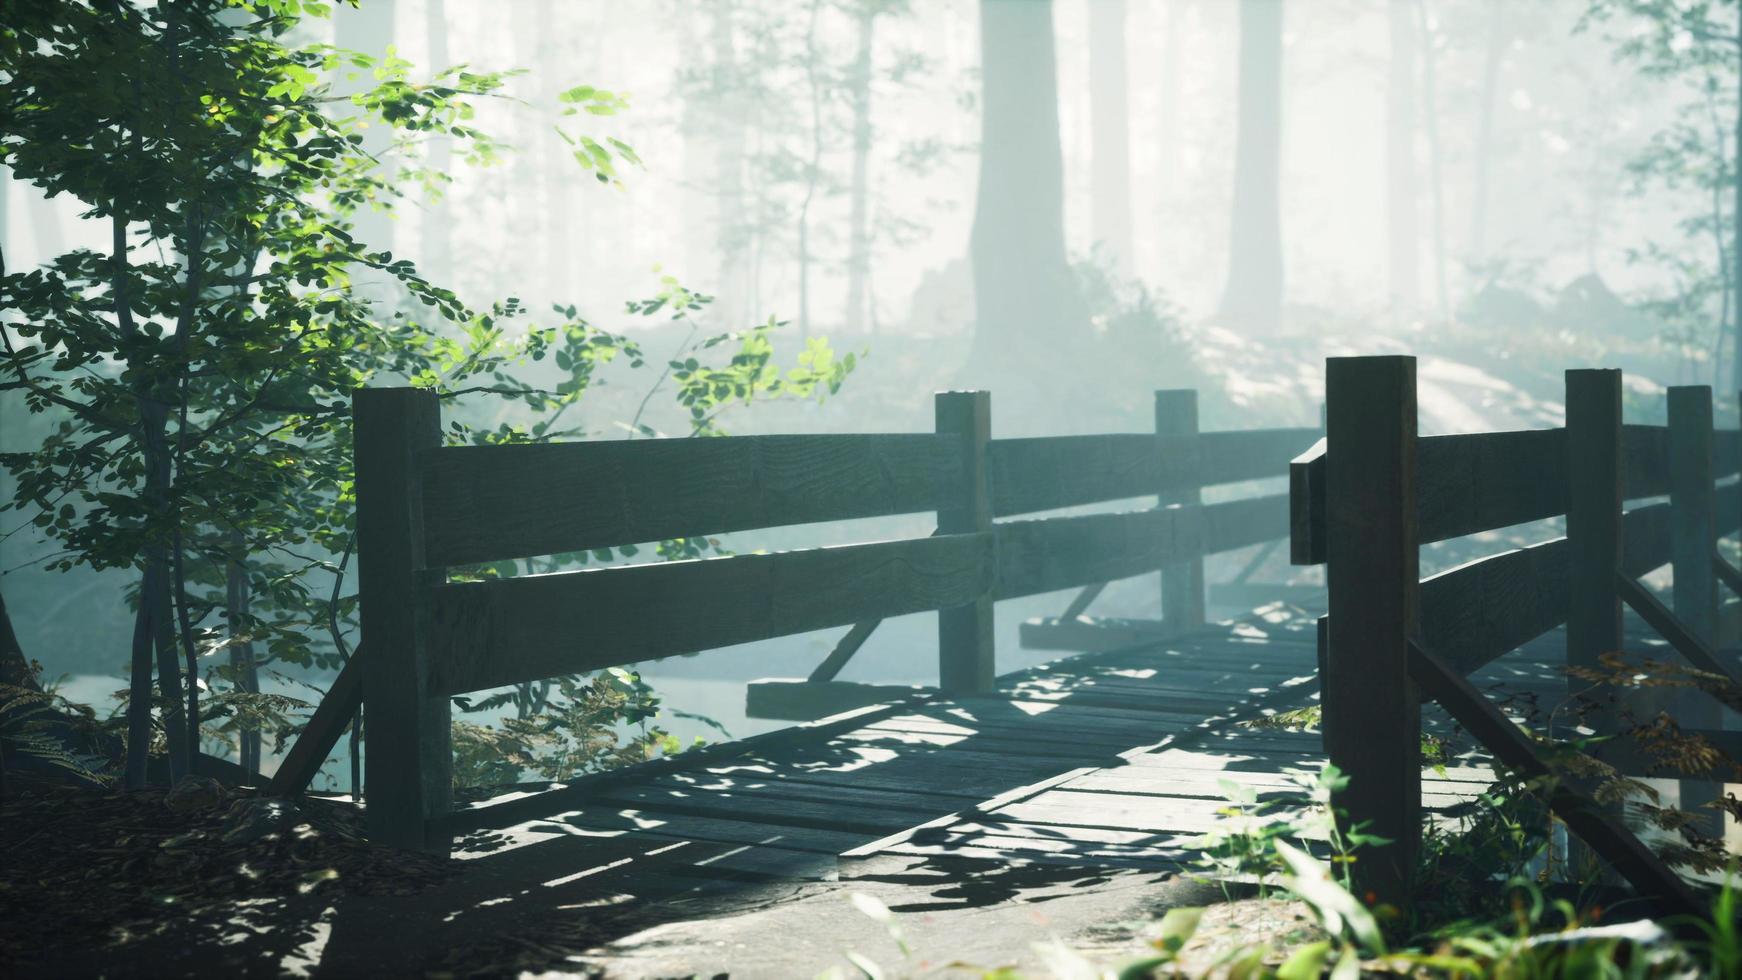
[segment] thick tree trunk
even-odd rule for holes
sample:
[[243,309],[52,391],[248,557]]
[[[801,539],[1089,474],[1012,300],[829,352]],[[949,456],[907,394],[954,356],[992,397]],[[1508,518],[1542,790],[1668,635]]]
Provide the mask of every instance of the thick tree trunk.
[[1413,0],[1389,0],[1389,65],[1387,89],[1387,154],[1386,158],[1388,303],[1395,317],[1404,318],[1414,315],[1420,308],[1420,288],[1418,206],[1419,197],[1416,178],[1416,101],[1418,96],[1416,64],[1417,46]]
[[1281,323],[1284,275],[1280,230],[1280,160],[1283,0],[1241,0],[1237,141],[1230,243],[1230,266],[1219,315],[1236,326],[1259,331],[1275,330]]
[[1090,0],[1090,90],[1092,145],[1092,225],[1095,242],[1107,250],[1118,273],[1128,273],[1132,263],[1132,236],[1129,152],[1129,114],[1125,46],[1126,0]]
[[869,271],[871,262],[871,235],[869,225],[869,161],[871,144],[872,72],[876,10],[870,1],[864,0],[858,11],[858,43],[850,78],[853,119],[853,153],[849,192],[849,232],[848,283],[844,327],[847,334],[863,334],[875,318],[867,316]]
[[976,208],[970,244],[976,311],[972,369],[989,374],[1007,372],[1024,355],[1039,363],[1079,344],[1087,334],[1086,311],[1068,265],[1065,246],[1063,182],[1051,0],[981,0],[982,138]]
[[1478,130],[1474,154],[1474,184],[1472,196],[1468,259],[1477,269],[1486,263],[1487,256],[1486,241],[1496,106],[1500,75],[1504,60],[1506,41],[1503,0],[1489,0],[1489,16],[1480,99]]
[[34,691],[41,691],[40,685],[30,662],[23,652],[13,627],[2,596],[0,596],[0,683]]

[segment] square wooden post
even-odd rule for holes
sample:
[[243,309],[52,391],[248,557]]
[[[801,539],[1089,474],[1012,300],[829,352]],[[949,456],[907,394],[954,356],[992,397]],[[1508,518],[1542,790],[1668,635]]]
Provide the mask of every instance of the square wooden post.
[[[1189,389],[1156,391],[1154,395],[1154,424],[1157,435],[1183,438],[1189,441],[1182,471],[1189,475],[1189,485],[1163,488],[1158,496],[1158,504],[1164,507],[1174,505],[1193,506],[1201,503],[1200,472],[1198,441],[1199,425],[1197,391]],[[1164,566],[1161,572],[1161,595],[1164,625],[1176,633],[1201,627],[1205,620],[1205,562],[1202,554],[1188,560]]]
[[429,573],[425,571],[418,454],[441,446],[439,405],[433,391],[405,388],[358,389],[353,397],[355,474],[357,490],[357,561],[362,637],[367,649],[363,664],[363,702],[368,721],[365,782],[367,827],[374,842],[409,848],[445,851],[448,841],[430,835],[425,821],[449,811],[452,795],[451,727],[448,698],[426,694],[429,667],[425,595]]
[[[1712,453],[1713,435],[1713,400],[1710,386],[1681,386],[1668,388],[1669,483],[1672,516],[1673,610],[1694,636],[1711,648],[1717,643],[1718,595],[1712,560],[1716,542]],[[1662,706],[1683,727],[1717,729],[1721,724],[1721,711],[1716,701],[1702,691],[1673,691]],[[1701,827],[1709,833],[1722,834],[1722,812],[1702,806],[1721,796],[1722,786],[1710,780],[1680,780],[1680,808],[1702,815]]]
[[1363,853],[1352,869],[1358,893],[1396,904],[1406,903],[1419,849],[1421,810],[1420,705],[1408,668],[1408,644],[1419,631],[1419,566],[1416,485],[1417,416],[1415,358],[1401,356],[1330,358],[1327,362],[1326,546],[1329,620],[1321,690],[1324,740],[1329,759],[1350,778],[1338,801],[1352,823],[1367,823],[1369,831],[1394,841]]
[[[1567,532],[1569,556],[1569,606],[1566,633],[1568,666],[1596,667],[1601,654],[1622,650],[1622,605],[1614,584],[1622,558],[1622,371],[1606,369],[1581,369],[1565,371],[1568,489]],[[1616,730],[1612,712],[1600,709],[1585,720],[1601,736]],[[1569,695],[1588,688],[1589,682],[1568,678]]]
[[[990,393],[983,391],[937,392],[934,405],[936,434],[960,437],[964,479],[949,507],[938,512],[937,525],[939,534],[991,533],[993,518],[987,475],[987,455],[990,438]],[[994,689],[995,655],[992,596],[988,593],[970,604],[938,611],[940,689],[947,693],[985,693]]]

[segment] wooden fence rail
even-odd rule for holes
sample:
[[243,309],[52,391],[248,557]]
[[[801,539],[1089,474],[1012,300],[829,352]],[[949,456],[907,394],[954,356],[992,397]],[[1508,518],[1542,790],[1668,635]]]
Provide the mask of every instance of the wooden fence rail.
[[[1741,577],[1714,557],[1717,538],[1742,526],[1742,484],[1726,481],[1742,467],[1742,432],[1713,433],[1710,388],[1671,388],[1667,426],[1623,425],[1620,371],[1568,370],[1565,428],[1426,437],[1417,435],[1414,358],[1390,356],[1327,360],[1327,437],[1290,464],[1291,559],[1297,564],[1326,564],[1330,612],[1320,629],[1326,752],[1352,779],[1342,803],[1351,817],[1396,842],[1355,867],[1360,886],[1391,902],[1405,901],[1421,824],[1419,705],[1424,696],[1440,701],[1510,766],[1528,746],[1461,678],[1524,643],[1564,623],[1569,665],[1595,666],[1602,654],[1621,649],[1623,600],[1698,668],[1732,673],[1714,652],[1718,577]],[[1551,801],[1615,868],[1641,889],[1684,912],[1688,893],[1637,841],[1618,843],[1616,822],[1590,813],[1590,800],[1571,790]],[[1421,544],[1563,516],[1566,536],[1483,558],[1422,581],[1417,556]],[[1673,612],[1637,583],[1640,576],[1667,563],[1674,568]],[[1699,727],[1716,729],[1715,707],[1679,705],[1677,716]],[[1683,787],[1684,801],[1709,798],[1716,788],[1692,781]],[[1627,501],[1666,495],[1670,500],[1626,509]],[[1617,732],[1616,718],[1596,718],[1599,733]]]
[[[425,389],[366,389],[355,394],[359,588],[367,656],[358,653],[345,676],[345,703],[319,716],[293,754],[300,762],[274,788],[300,792],[360,695],[370,730],[365,775],[369,832],[379,842],[441,851],[454,827],[472,825],[451,813],[451,695],[833,627],[852,627],[812,677],[826,687],[883,618],[919,612],[938,613],[939,688],[946,693],[987,693],[995,680],[992,604],[1001,599],[1085,586],[1071,608],[1079,614],[1109,580],[1160,572],[1166,613],[1177,627],[1203,623],[1203,556],[1286,537],[1289,501],[1281,494],[1203,505],[1203,487],[1284,476],[1288,459],[1320,434],[1313,428],[1200,434],[1193,392],[1158,392],[1155,433],[993,440],[990,397],[984,392],[939,393],[933,433],[755,437],[445,448],[436,396]],[[492,563],[735,531],[926,512],[937,516],[933,535],[844,546],[495,578],[479,576]],[[999,520],[1004,517],[1138,497],[1160,501],[1130,512]]]

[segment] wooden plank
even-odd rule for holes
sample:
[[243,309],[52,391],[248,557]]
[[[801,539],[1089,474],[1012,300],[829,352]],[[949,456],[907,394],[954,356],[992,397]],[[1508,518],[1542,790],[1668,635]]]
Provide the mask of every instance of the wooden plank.
[[1303,427],[1205,432],[1199,438],[1202,486],[1209,486],[1263,479],[1280,478],[1288,474],[1289,461],[1313,445],[1322,433],[1316,428]]
[[[1719,658],[1709,645],[1674,613],[1635,580],[1618,571],[1614,577],[1614,588],[1619,597],[1657,632],[1696,669],[1724,677],[1733,685],[1742,685],[1742,676]],[[1705,719],[1696,719],[1694,724],[1700,724]]]
[[881,619],[864,621],[854,624],[807,679],[813,682],[825,682],[832,681],[882,623]]
[[371,654],[362,661],[362,694],[369,725],[365,781],[367,825],[372,842],[413,849],[446,850],[446,837],[426,832],[426,822],[448,811],[452,799],[450,710],[448,700],[428,684],[434,668],[426,600],[430,572],[426,570],[417,460],[441,443],[440,412],[435,392],[422,388],[357,389],[353,398],[360,614],[362,637]]
[[1295,565],[1315,565],[1324,563],[1326,522],[1324,478],[1327,442],[1322,438],[1309,449],[1289,463],[1290,562]]
[[618,784],[601,789],[598,799],[630,806],[654,813],[666,813],[700,817],[728,816],[776,825],[858,833],[868,836],[887,833],[929,818],[937,812],[894,806],[874,807],[738,793],[714,792],[687,795],[681,790],[660,789],[638,784]]
[[1626,512],[1621,519],[1622,554],[1620,567],[1630,576],[1639,577],[1670,562],[1672,558],[1672,542],[1671,529],[1673,521],[1670,504],[1658,503],[1632,509]]
[[1418,494],[1420,541],[1425,544],[1557,516],[1565,512],[1567,496],[1567,448],[1564,428],[1423,437],[1418,442]]
[[834,715],[846,710],[905,699],[924,694],[935,694],[937,689],[903,685],[884,685],[837,681],[814,681],[784,678],[764,678],[747,683],[745,709],[749,718],[798,721],[810,721]]
[[[1717,646],[1718,587],[1711,560],[1717,537],[1714,509],[1713,458],[1714,441],[1712,389],[1708,386],[1671,386],[1667,392],[1667,455],[1671,513],[1673,597],[1674,616],[1707,650]],[[1683,727],[1717,728],[1721,723],[1720,705],[1701,691],[1660,689],[1648,696],[1649,707],[1663,708]],[[1722,797],[1722,785],[1711,781],[1682,779],[1679,786],[1678,807],[1695,814],[1700,828],[1721,838],[1724,824],[1721,810],[1705,805]]]
[[1165,559],[1201,554],[1202,524],[1196,509],[1172,508],[1167,509],[1000,522],[996,525],[998,574],[996,598],[1005,599],[1131,577],[1158,570]]
[[[989,392],[937,392],[934,405],[935,427],[940,437],[953,439],[958,448],[961,466],[958,481],[940,501],[937,512],[937,534],[976,535],[990,543],[993,526],[993,506],[988,479],[988,462],[991,422],[991,408]],[[989,691],[994,685],[996,662],[992,584],[996,578],[977,579],[977,588],[958,602],[930,606],[937,609],[939,688],[947,692]],[[980,552],[981,570],[989,575],[996,574],[990,555]]]
[[1408,673],[1406,642],[1417,633],[1420,612],[1416,482],[1417,409],[1414,357],[1332,357],[1326,361],[1327,439],[1332,448],[1326,463],[1327,572],[1330,625],[1324,675],[1321,679],[1324,740],[1330,760],[1351,778],[1341,797],[1351,822],[1371,821],[1370,831],[1394,842],[1355,866],[1356,886],[1394,904],[1405,902],[1420,838],[1420,701]]
[[1742,471],[1742,431],[1734,430],[1721,430],[1714,433],[1713,452],[1713,471],[1715,476],[1719,478],[1735,475]]
[[358,659],[364,656],[364,648],[360,645],[345,663],[266,786],[266,794],[274,796],[296,796],[305,791],[353,720],[362,704],[362,669]]
[[431,565],[443,566],[578,551],[740,530],[935,510],[947,489],[959,483],[961,459],[955,439],[923,434],[745,436],[708,439],[656,439],[445,448],[422,459],[427,554]]
[[[1195,389],[1155,391],[1153,410],[1155,431],[1159,437],[1190,441],[1190,450],[1180,455],[1179,466],[1188,473],[1183,485],[1156,485],[1159,507],[1201,505],[1201,468],[1198,402]],[[1202,554],[1163,564],[1160,572],[1162,621],[1180,630],[1194,629],[1202,625],[1205,618],[1205,586],[1204,561]]]
[[[1596,669],[1601,654],[1622,649],[1621,603],[1612,584],[1625,552],[1622,514],[1623,488],[1622,374],[1619,370],[1581,369],[1565,372],[1566,393],[1569,496],[1567,520],[1569,600],[1567,626],[1567,665]],[[1613,718],[1590,718],[1598,734],[1614,734]],[[1568,678],[1568,697],[1575,697],[1588,682]],[[1631,528],[1625,543],[1634,543]]]
[[1165,641],[1171,633],[1161,621],[1113,620],[1076,617],[1071,619],[1039,618],[1025,620],[1020,627],[1020,642],[1023,647],[1031,649],[1091,652],[1113,650]]
[[1198,510],[1204,525],[1202,546],[1205,554],[1216,554],[1285,538],[1290,534],[1290,500],[1287,495],[1277,494],[1204,505]]
[[978,804],[935,819],[927,823],[905,829],[840,854],[839,858],[843,862],[867,860],[884,851],[905,844],[916,836],[960,822],[973,816],[992,812],[1009,803],[1029,797],[1092,770],[1087,767],[1069,770],[1033,784],[1016,788]]
[[1156,494],[1158,487],[1186,487],[1192,483],[1191,440],[1178,439],[1166,440],[1150,434],[1109,434],[991,440],[987,448],[993,513],[1000,517]]
[[560,811],[560,807],[586,805],[606,786],[645,779],[652,775],[706,766],[752,754],[778,751],[794,745],[821,744],[829,739],[889,716],[913,709],[908,703],[862,708],[815,722],[692,749],[632,766],[590,774],[531,793],[517,791],[447,814],[438,820],[441,828],[449,833],[508,826],[525,819]]
[[1564,538],[1485,558],[1431,577],[1421,583],[1421,635],[1454,670],[1466,675],[1565,622],[1569,605],[1568,578],[1569,547]]
[[1667,427],[1629,424],[1621,426],[1621,457],[1623,497],[1629,499],[1664,495],[1670,492],[1670,441]]
[[1738,570],[1720,555],[1712,554],[1713,570],[1718,579],[1724,583],[1730,590],[1738,596],[1742,596],[1742,571]]
[[1212,584],[1209,588],[1210,605],[1247,610],[1263,607],[1276,602],[1284,602],[1308,608],[1317,608],[1325,605],[1328,596],[1323,584],[1247,583]]
[[779,553],[630,566],[441,585],[432,590],[432,669],[427,688],[431,693],[454,694],[909,613],[958,607],[988,593],[991,583],[990,535],[951,535]]
[[1411,674],[1429,697],[1441,704],[1470,733],[1489,749],[1501,763],[1529,778],[1545,778],[1552,787],[1549,803],[1556,815],[1643,895],[1655,900],[1660,912],[1696,916],[1704,914],[1706,903],[1627,828],[1612,811],[1600,806],[1565,780],[1555,779],[1549,767],[1536,754],[1530,738],[1450,667],[1414,643],[1410,644],[1409,659]]
[[1104,590],[1109,583],[1102,582],[1087,586],[1080,591],[1067,606],[1060,618],[1070,620],[1082,615],[1093,602]]

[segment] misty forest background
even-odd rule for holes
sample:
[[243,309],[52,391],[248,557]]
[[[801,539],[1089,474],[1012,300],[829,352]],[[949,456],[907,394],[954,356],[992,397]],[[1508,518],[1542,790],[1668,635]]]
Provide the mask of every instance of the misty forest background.
[[[1663,385],[1706,382],[1733,394],[1742,380],[1736,334],[1738,64],[1742,57],[1733,4],[1710,12],[1726,36],[1679,35],[1672,22],[1689,4],[1576,0],[522,0],[367,0],[298,25],[296,39],[408,59],[415,75],[462,62],[481,71],[526,69],[477,104],[476,126],[513,147],[481,167],[434,139],[419,162],[454,179],[439,201],[413,197],[393,215],[359,212],[358,238],[404,258],[472,303],[513,295],[525,303],[516,323],[550,322],[554,304],[640,343],[655,370],[601,374],[573,417],[591,438],[687,434],[687,416],[670,396],[648,397],[666,357],[704,335],[777,320],[776,345],[790,353],[822,337],[837,356],[858,358],[837,393],[728,408],[720,422],[730,432],[928,431],[933,390],[967,386],[992,390],[995,436],[1150,429],[1154,388],[1197,387],[1206,429],[1313,424],[1325,355],[1408,351],[1419,355],[1423,431],[1449,432],[1559,424],[1562,368],[1584,365],[1626,368],[1637,421],[1659,418]],[[0,583],[22,647],[71,698],[104,707],[126,682],[134,570],[55,569],[56,547],[24,509],[0,524]],[[812,635],[646,666],[644,676],[671,708],[716,718],[735,736],[777,726],[743,718],[743,680],[808,674],[835,637]],[[108,225],[10,175],[0,180],[0,241],[9,271],[27,270],[78,247],[105,248]],[[880,628],[842,679],[930,684],[936,668],[930,617],[911,617]],[[588,133],[634,147],[611,181],[575,164],[566,93],[585,83],[625,97],[626,108],[584,119]],[[926,516],[735,535],[721,544],[738,552],[927,532]],[[0,451],[32,452],[57,421],[0,392]],[[999,605],[1000,671],[1048,659],[1017,644],[1019,620],[1063,607],[1062,596]],[[263,687],[315,700],[333,661],[270,664]],[[676,283],[715,298],[692,317],[673,320],[625,308]],[[1157,586],[1148,578],[1111,586],[1096,612],[1152,616]],[[476,425],[530,421],[525,404],[449,404]],[[665,724],[682,738],[719,732],[681,714]],[[1257,575],[1282,582],[1291,571],[1274,555]],[[1224,579],[1252,556],[1232,555],[1209,572]],[[1734,394],[1720,397],[1721,425],[1736,425]],[[560,369],[543,363],[529,375],[555,383]]]

